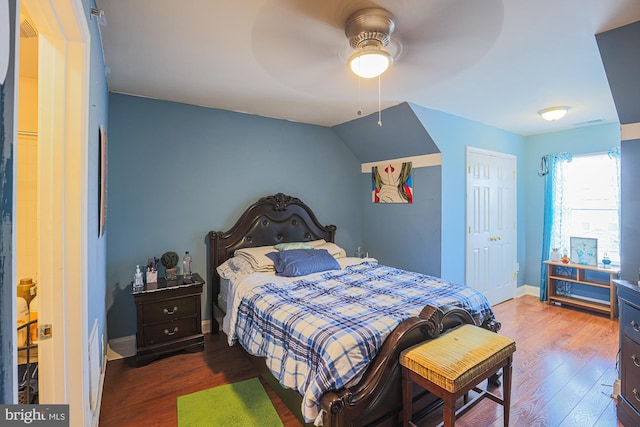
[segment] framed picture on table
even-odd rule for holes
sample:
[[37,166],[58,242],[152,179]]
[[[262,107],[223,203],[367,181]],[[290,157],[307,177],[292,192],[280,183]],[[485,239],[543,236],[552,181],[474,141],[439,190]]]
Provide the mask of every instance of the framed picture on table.
[[570,237],[570,256],[571,262],[577,264],[597,266],[597,238]]

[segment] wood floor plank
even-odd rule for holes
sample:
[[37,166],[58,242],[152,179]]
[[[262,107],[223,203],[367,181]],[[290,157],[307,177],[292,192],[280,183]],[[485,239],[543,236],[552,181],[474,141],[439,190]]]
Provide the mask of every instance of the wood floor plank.
[[[617,375],[616,358],[618,347],[618,322],[605,316],[571,308],[548,305],[531,296],[526,296],[495,305],[494,310],[502,325],[500,333],[515,339],[517,348],[514,358],[511,417],[510,426],[612,427],[621,426],[616,419],[615,400],[611,398],[612,384]],[[237,346],[228,347],[224,333],[206,336],[205,352],[179,354],[155,361],[146,366],[136,368],[130,359],[108,361],[100,417],[100,427],[121,426],[176,426],[176,400],[178,396],[258,376],[259,372],[251,357]],[[489,400],[484,400],[455,423],[460,427],[495,427],[504,425],[502,407]],[[286,427],[300,427],[300,423],[269,386],[263,383]],[[436,412],[419,421],[419,427],[433,427],[441,421],[441,415]]]

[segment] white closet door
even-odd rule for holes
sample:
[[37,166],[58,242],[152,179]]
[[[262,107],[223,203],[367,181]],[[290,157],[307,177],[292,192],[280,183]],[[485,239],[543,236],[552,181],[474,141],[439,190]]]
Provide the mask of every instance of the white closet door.
[[466,284],[482,292],[493,305],[514,297],[515,293],[517,272],[516,217],[516,158],[510,155],[467,147],[467,180],[466,203],[467,232],[466,251]]

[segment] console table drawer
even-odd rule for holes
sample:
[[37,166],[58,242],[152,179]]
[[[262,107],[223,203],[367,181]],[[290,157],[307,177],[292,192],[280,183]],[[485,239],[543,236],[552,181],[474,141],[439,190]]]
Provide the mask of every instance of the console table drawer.
[[193,318],[184,318],[175,321],[160,323],[143,327],[143,345],[146,346],[165,343],[200,333]]
[[143,318],[143,324],[147,325],[151,323],[171,321],[187,316],[187,317],[191,316],[192,317],[197,310],[196,303],[199,302],[195,295],[186,297],[170,299],[144,304],[142,312]]

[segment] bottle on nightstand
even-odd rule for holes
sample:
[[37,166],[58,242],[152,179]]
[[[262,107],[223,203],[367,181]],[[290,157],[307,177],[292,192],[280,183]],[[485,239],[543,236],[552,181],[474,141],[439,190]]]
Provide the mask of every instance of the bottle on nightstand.
[[134,293],[142,291],[144,287],[144,283],[142,273],[139,265],[136,265],[136,271],[134,275],[133,291]]
[[183,258],[183,272],[184,280],[189,281],[191,280],[192,274],[192,259],[189,253],[189,251],[185,251],[187,252]]

